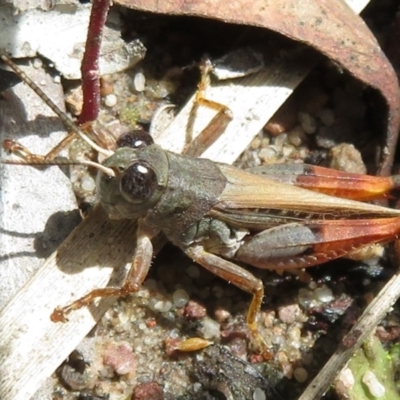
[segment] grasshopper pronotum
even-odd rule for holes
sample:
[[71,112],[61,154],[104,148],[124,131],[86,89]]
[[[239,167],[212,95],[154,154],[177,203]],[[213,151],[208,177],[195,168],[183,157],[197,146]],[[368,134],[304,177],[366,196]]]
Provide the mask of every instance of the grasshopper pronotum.
[[[131,270],[121,288],[97,289],[66,307],[56,309],[51,317],[53,321],[65,321],[69,312],[87,305],[97,297],[127,295],[138,290],[146,277],[153,253],[151,239],[159,229],[196,262],[217,275],[251,294],[253,298],[247,314],[247,322],[252,332],[257,333],[256,317],[261,305],[264,291],[262,282],[244,268],[235,264],[235,260],[260,268],[282,271],[317,265],[339,257],[348,256],[368,245],[397,239],[400,231],[400,211],[357,201],[379,197],[398,187],[398,176],[386,178],[342,173],[322,168],[307,166],[264,167],[245,171],[223,164],[176,154],[164,150],[152,142],[150,136],[136,131],[120,140],[118,149],[101,165],[87,162],[99,169],[97,184],[99,198],[111,218],[139,219],[136,248]],[[31,164],[50,163],[33,155],[16,143],[7,141],[4,147],[22,156]],[[70,128],[84,137],[79,128],[67,122]]]

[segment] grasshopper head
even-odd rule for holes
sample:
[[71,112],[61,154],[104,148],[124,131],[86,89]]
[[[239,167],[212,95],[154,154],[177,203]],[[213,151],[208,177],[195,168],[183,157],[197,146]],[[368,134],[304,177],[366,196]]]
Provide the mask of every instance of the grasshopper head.
[[168,177],[168,161],[166,153],[158,146],[154,144],[150,136],[142,131],[135,131],[122,137],[117,143],[119,147],[114,154],[103,162],[104,166],[114,171],[115,176],[110,176],[100,170],[97,177],[97,189],[100,200],[106,209],[111,219],[134,218],[144,216],[149,209],[155,205],[161,196],[166,186]]

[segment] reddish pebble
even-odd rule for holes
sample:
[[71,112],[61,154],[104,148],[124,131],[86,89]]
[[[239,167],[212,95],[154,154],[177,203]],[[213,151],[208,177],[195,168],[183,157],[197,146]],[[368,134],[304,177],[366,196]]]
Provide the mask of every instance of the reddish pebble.
[[294,97],[290,97],[288,101],[286,101],[265,126],[264,130],[268,131],[272,136],[277,136],[282,133],[287,132],[295,126],[297,118],[297,103]]
[[170,338],[164,339],[165,351],[168,356],[174,356],[178,350],[180,343],[182,343],[182,339]]
[[253,354],[249,356],[249,362],[252,364],[256,364],[264,362],[264,359],[262,355],[260,354]]
[[155,318],[150,318],[146,320],[146,324],[147,328],[152,329],[156,326],[157,326],[157,323]]
[[292,305],[281,307],[278,311],[278,316],[281,321],[287,324],[292,324],[294,323],[301,312],[300,307],[296,304],[297,305]]
[[131,400],[163,400],[164,398],[162,388],[155,382],[148,382],[144,383],[141,383],[136,386],[134,390],[132,395]]
[[216,320],[220,323],[227,321],[231,316],[231,314],[226,310],[221,308],[217,308],[215,311],[215,316]]
[[184,308],[184,315],[186,318],[193,319],[200,319],[204,318],[207,314],[207,311],[205,307],[196,301],[190,300],[186,305]]
[[109,366],[113,368],[116,373],[120,375],[124,375],[132,372],[136,369],[137,363],[133,353],[130,345],[127,343],[118,342],[120,343],[110,343],[106,345],[105,351],[103,357],[103,362],[105,366]]

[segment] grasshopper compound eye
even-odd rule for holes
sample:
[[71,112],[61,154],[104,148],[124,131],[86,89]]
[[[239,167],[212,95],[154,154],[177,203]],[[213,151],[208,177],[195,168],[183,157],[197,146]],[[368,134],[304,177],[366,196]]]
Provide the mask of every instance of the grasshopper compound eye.
[[132,164],[126,169],[121,178],[120,183],[120,190],[123,197],[127,200],[134,203],[140,203],[145,201],[150,198],[157,186],[157,176],[153,169],[145,162],[141,161]]
[[149,133],[148,133],[143,130],[134,130],[128,132],[124,134],[117,140],[117,144],[118,148],[125,147],[129,147],[135,149],[140,149],[148,146],[154,143],[152,138]]

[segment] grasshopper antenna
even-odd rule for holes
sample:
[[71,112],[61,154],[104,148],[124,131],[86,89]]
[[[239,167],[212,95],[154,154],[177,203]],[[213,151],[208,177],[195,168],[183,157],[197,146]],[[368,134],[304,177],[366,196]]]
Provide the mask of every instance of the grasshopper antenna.
[[7,65],[46,103],[46,104],[62,121],[68,129],[74,132],[90,146],[95,150],[100,153],[108,157],[114,153],[111,151],[103,148],[98,145],[87,136],[69,116],[62,111],[59,107],[55,105],[49,97],[44,93],[42,89],[33,82],[8,56],[1,54],[0,56],[2,61]]
[[71,161],[72,160],[63,159],[58,157],[52,160],[39,160],[41,159],[34,160],[30,160],[29,162],[22,160],[5,160],[1,162],[5,164],[22,165],[38,165],[47,166],[54,165],[59,166],[80,165],[84,165],[95,168],[101,171],[105,174],[110,177],[116,177],[115,172],[110,168],[106,167],[99,163],[94,162],[89,160]]
[[84,165],[88,166],[93,167],[101,171],[110,177],[116,177],[115,171],[110,168],[106,167],[99,163],[89,160],[81,160],[75,161],[67,159],[60,157],[53,159],[47,159],[43,157],[39,156],[33,155],[22,145],[13,141],[9,140],[5,140],[3,143],[3,148],[8,151],[16,155],[22,159],[16,160],[2,160],[1,162],[5,164],[22,165],[40,165],[44,166],[55,165],[59,166],[76,165]]

